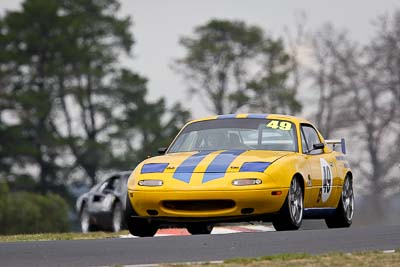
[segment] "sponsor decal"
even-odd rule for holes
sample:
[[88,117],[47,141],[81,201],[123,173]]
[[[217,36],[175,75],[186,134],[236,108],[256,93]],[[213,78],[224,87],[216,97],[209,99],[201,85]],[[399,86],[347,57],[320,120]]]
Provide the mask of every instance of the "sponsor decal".
[[311,176],[309,173],[307,177],[307,182],[308,186],[312,187],[310,186],[312,186],[312,181]]

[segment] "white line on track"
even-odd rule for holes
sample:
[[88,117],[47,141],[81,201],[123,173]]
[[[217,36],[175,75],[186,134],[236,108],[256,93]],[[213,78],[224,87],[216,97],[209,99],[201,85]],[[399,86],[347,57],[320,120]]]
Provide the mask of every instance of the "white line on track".
[[[185,265],[189,265],[187,266],[194,265],[198,265],[215,264],[220,264],[224,263],[224,261],[218,260],[214,261],[206,261],[190,262],[168,263],[174,265],[174,264]],[[135,265],[123,265],[123,267],[156,267],[162,265],[160,264],[139,264]],[[92,266],[95,267],[111,267],[109,266]]]
[[[204,261],[192,262],[188,262],[170,263],[171,264],[189,265],[188,266],[195,264],[195,265],[218,264],[222,264],[225,262],[221,260],[216,260],[214,261]],[[125,267],[157,267],[162,265],[160,264],[138,264],[134,265],[122,265]],[[393,249],[394,250],[384,250],[381,252],[386,253],[394,253],[397,251]],[[92,266],[95,267],[110,267],[108,266]],[[352,253],[347,253],[347,255],[352,255]],[[129,237],[132,238],[134,238],[134,236]],[[256,226],[258,225],[253,225]]]
[[385,253],[394,253],[397,251],[393,250],[385,250],[381,252]]
[[[212,234],[228,234],[246,232],[262,232],[275,231],[275,230],[272,225],[252,224],[246,224],[244,225],[220,226],[214,227],[214,228],[211,233]],[[177,229],[162,229],[160,232],[155,235],[155,237],[168,236],[179,235],[188,235],[188,233],[184,234],[182,234],[182,231],[177,231]],[[120,235],[120,238],[136,238],[136,237],[129,234],[127,235]]]

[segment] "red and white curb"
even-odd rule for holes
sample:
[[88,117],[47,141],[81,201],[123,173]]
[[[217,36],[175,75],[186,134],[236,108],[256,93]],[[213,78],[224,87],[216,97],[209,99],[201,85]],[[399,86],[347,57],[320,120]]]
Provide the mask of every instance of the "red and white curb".
[[[227,234],[247,232],[262,232],[275,231],[275,229],[270,225],[262,225],[256,224],[258,225],[245,224],[247,225],[222,226],[218,226],[214,227],[211,233],[212,234]],[[181,236],[190,235],[190,233],[184,228],[170,228],[166,229],[159,229],[155,236]],[[127,235],[120,235],[120,238],[134,238],[136,237],[129,234]]]

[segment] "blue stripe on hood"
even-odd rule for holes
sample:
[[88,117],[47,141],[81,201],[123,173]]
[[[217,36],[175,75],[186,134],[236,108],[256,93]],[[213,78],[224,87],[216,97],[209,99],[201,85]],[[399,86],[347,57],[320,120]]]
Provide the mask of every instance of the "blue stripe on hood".
[[210,164],[207,168],[202,181],[203,183],[220,178],[221,178],[225,175],[226,171],[231,163],[241,154],[245,152],[245,150],[228,150],[230,151],[225,151],[216,156],[216,157]]
[[264,172],[267,167],[272,163],[270,162],[247,162],[243,164],[240,169],[239,172]]
[[165,169],[168,165],[168,163],[151,163],[147,164],[144,164],[141,170],[142,175],[143,174],[148,173],[163,173]]
[[184,182],[189,183],[193,172],[200,162],[208,155],[215,151],[201,151],[191,156],[181,163],[177,169],[175,171],[173,175],[173,178],[180,180]]

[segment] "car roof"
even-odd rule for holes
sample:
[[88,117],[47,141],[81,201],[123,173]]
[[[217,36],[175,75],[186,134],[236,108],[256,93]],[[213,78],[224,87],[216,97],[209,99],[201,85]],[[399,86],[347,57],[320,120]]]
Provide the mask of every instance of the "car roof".
[[243,113],[239,114],[229,114],[212,116],[199,119],[193,120],[187,123],[190,124],[196,122],[203,121],[221,119],[241,119],[245,118],[256,119],[270,119],[285,120],[296,123],[306,123],[310,124],[310,122],[300,117],[293,116],[289,115],[277,114],[273,114],[253,113]]

